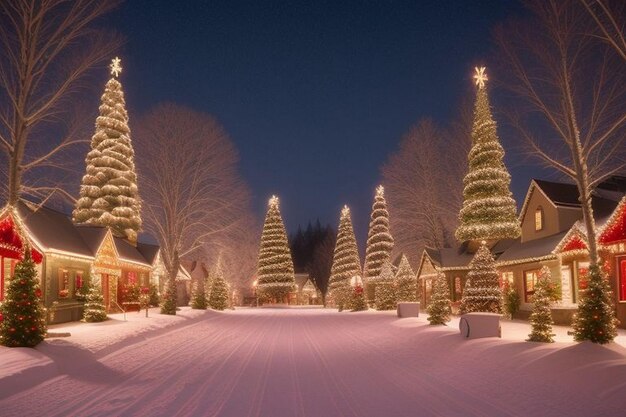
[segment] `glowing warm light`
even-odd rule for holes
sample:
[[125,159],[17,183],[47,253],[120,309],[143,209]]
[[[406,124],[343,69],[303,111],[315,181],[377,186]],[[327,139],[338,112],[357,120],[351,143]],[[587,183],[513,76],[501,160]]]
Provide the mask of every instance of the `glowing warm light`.
[[110,67],[111,74],[117,78],[122,71],[121,60],[119,57],[115,57],[109,67]]
[[345,204],[341,212],[342,216],[348,216],[350,214],[350,210],[348,206],[346,205]]
[[384,187],[381,185],[379,185],[376,190],[377,196],[384,196]]
[[475,79],[476,84],[479,88],[479,89],[484,87],[485,83],[488,79],[488,78],[485,72],[486,68],[487,67],[475,67],[475,74],[473,78]]
[[279,202],[279,198],[277,196],[273,195],[272,196],[269,200],[268,204],[271,206],[278,206]]

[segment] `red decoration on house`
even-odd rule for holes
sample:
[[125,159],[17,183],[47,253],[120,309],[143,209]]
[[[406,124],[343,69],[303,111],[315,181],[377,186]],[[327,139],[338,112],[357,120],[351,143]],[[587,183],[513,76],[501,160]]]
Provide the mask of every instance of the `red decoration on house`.
[[[0,221],[0,256],[6,257],[8,258],[21,260],[23,256],[23,243],[19,233],[11,216],[8,216]],[[43,258],[42,254],[33,248],[31,248],[31,255],[35,263],[41,263]]]
[[562,252],[564,252],[576,250],[587,250],[587,246],[585,242],[577,235],[573,235],[569,240],[564,246],[562,250]]
[[626,241],[626,196],[620,202],[618,206],[601,233],[598,240],[601,244],[606,245],[617,243],[622,241]]

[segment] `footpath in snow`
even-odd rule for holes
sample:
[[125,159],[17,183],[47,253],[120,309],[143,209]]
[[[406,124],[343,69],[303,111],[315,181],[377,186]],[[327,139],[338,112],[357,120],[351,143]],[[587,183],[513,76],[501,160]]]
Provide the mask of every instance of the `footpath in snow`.
[[556,328],[557,344],[524,343],[530,325],[523,322],[503,322],[503,338],[464,340],[459,336],[456,319],[448,327],[427,325],[426,317],[399,319],[391,312],[339,313],[335,310],[309,309],[245,309],[221,312],[182,310],[177,317],[162,316],[153,311],[149,320],[133,312],[126,323],[117,319],[97,325],[79,324],[52,327],[54,332],[71,331],[71,338],[48,340],[35,349],[0,349],[0,408],[2,416],[178,416],[435,416],[622,416],[626,407],[626,333],[620,331],[619,342],[606,346],[572,342],[565,328]]

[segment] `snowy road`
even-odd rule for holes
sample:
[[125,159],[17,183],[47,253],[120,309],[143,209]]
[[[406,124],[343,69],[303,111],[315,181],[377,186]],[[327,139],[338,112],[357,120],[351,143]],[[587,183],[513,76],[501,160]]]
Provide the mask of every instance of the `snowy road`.
[[428,326],[424,319],[398,319],[392,314],[367,312],[353,313],[306,309],[245,309],[226,313],[210,312],[179,327],[100,357],[60,339],[45,350],[56,366],[41,373],[42,383],[3,396],[0,402],[0,416],[177,416],[381,416],[539,416],[623,416],[626,406],[626,362],[624,349],[618,346],[608,348],[585,344],[562,344],[546,345],[490,339],[463,341],[454,329]]

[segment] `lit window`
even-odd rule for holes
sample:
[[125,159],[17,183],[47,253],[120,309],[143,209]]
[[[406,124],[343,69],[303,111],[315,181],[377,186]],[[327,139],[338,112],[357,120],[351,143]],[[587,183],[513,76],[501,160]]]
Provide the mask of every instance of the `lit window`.
[[537,282],[537,278],[540,270],[533,270],[529,271],[524,271],[524,280],[525,302],[532,302],[532,296],[535,291],[535,286]]
[[538,231],[542,230],[544,226],[543,213],[543,209],[540,207],[538,207],[535,212],[535,230]]
[[514,278],[513,273],[512,271],[501,272],[499,279],[499,285],[501,289],[502,289],[508,286],[509,287],[513,285]]
[[588,286],[588,284],[589,262],[579,262],[578,265],[578,289],[581,290],[586,290]]
[[460,300],[462,297],[462,278],[458,276],[456,276],[454,281],[455,283],[455,300]]
[[64,269],[58,269],[58,294],[59,298],[68,298],[70,294],[69,281],[69,274],[68,270]]

